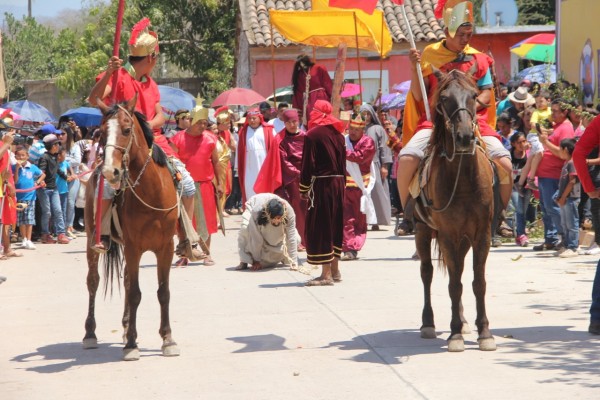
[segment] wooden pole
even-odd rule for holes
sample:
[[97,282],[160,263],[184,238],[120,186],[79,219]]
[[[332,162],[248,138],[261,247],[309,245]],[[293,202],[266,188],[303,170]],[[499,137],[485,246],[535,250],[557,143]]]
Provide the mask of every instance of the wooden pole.
[[[101,173],[98,182],[98,187],[97,202],[95,220],[95,242],[97,245],[101,244],[102,207],[103,193],[104,181],[104,177]],[[113,56],[119,57],[120,39],[124,11],[125,0],[119,0],[117,15],[115,34],[113,44]],[[114,73],[112,79],[112,88],[116,88],[117,84],[118,74]],[[115,98],[115,89],[111,93],[111,99],[114,104]]]
[[[417,72],[423,100],[427,119],[429,121],[431,121],[431,116],[426,88],[425,87],[423,75],[420,63],[417,63]],[[416,46],[414,38],[406,13],[404,4],[400,6],[405,24],[407,28],[408,33],[408,37],[411,47],[416,49]]]
[[275,49],[274,43],[273,26],[271,22],[270,26],[271,38],[271,54],[272,76],[273,98],[274,104],[274,108],[277,109],[277,104],[275,74],[275,61],[274,57]]
[[336,62],[336,66],[333,83],[332,96],[331,102],[334,115],[339,118],[342,104],[341,103],[341,93],[342,85],[344,80],[345,64],[347,52],[347,44],[342,42],[338,44],[338,49]]
[[359,97],[361,104],[363,100],[362,88],[363,90],[362,83],[361,71],[360,62],[360,53],[358,37],[357,19],[356,12],[353,12],[354,20],[355,33],[356,47],[357,61],[358,73],[360,90]]
[[376,101],[374,103],[375,105],[382,100],[381,99],[382,95],[383,73],[383,46],[384,34],[385,18],[384,13],[382,10],[381,29],[380,52],[380,68],[379,85],[379,89]]

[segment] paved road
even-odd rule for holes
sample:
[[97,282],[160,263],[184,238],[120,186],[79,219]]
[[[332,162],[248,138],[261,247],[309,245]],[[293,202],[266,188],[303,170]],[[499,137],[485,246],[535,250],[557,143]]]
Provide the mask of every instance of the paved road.
[[[589,298],[597,259],[590,256],[564,260],[509,245],[492,250],[488,263],[488,317],[499,348],[496,352],[477,351],[476,334],[467,335],[465,353],[446,352],[450,313],[445,273],[436,269],[432,293],[439,337],[429,341],[419,338],[422,292],[418,263],[410,259],[414,249],[412,238],[394,238],[389,227],[387,231],[371,232],[358,261],[342,263],[343,282],[333,287],[306,288],[302,284],[308,276],[281,268],[256,272],[235,271],[237,229],[228,229],[227,237],[215,236],[213,243],[216,266],[193,265],[172,270],[171,320],[174,335],[183,354],[176,358],[161,357],[155,261],[150,253],[142,258],[141,285],[143,296],[138,317],[140,361],[122,362],[121,326],[122,296],[97,297],[98,350],[81,350],[87,302],[84,238],[79,238],[68,245],[40,245],[23,258],[0,262],[0,274],[9,277],[0,287],[0,331],[4,342],[0,347],[0,396],[1,400],[42,399],[383,399],[533,399],[599,398],[600,341],[587,333]],[[472,273],[468,267],[464,277],[465,314],[472,325],[475,317],[474,297],[470,288]],[[239,217],[226,219],[232,228],[239,223]]]

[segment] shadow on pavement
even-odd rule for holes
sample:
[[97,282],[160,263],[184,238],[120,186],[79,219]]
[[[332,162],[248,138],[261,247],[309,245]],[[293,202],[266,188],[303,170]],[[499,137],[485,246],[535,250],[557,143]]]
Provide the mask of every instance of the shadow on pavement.
[[417,355],[441,353],[447,351],[444,347],[446,344],[446,340],[440,336],[435,339],[422,339],[418,330],[407,330],[392,330],[373,333],[357,336],[348,341],[336,342],[330,343],[328,347],[337,347],[341,350],[365,350],[365,352],[352,357],[352,360],[358,362],[366,362],[382,364],[401,364],[407,361],[409,357]]
[[555,371],[554,378],[542,381],[539,383],[559,383],[594,388],[600,388],[600,382],[598,378],[598,370],[600,370],[600,359],[598,355],[599,337],[590,335],[587,331],[575,331],[569,330],[573,326],[534,326],[511,329],[493,329],[492,333],[498,337],[508,337],[514,340],[502,344],[498,347],[502,353],[515,356],[508,359],[499,360],[498,363],[521,369],[527,369],[545,371]]
[[228,340],[245,345],[246,346],[232,353],[243,353],[265,351],[269,351],[290,350],[284,344],[286,338],[272,334],[268,334],[266,335],[260,335],[240,337],[236,337],[226,338]]
[[[34,352],[24,354],[13,357],[11,361],[27,364],[36,364],[25,369],[28,371],[42,373],[56,373],[66,371],[73,367],[102,364],[122,361],[122,343],[99,343],[97,349],[83,350],[81,342],[72,342],[70,343],[58,343],[40,347]],[[144,350],[139,350],[143,354]]]

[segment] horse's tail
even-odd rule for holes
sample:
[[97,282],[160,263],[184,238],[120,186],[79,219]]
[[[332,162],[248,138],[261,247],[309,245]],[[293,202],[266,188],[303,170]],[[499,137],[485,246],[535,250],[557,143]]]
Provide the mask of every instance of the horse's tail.
[[104,273],[104,296],[106,297],[110,285],[110,295],[113,296],[113,283],[116,276],[117,284],[120,294],[120,281],[123,268],[124,260],[122,248],[123,246],[111,239],[110,242],[108,251],[103,255]]

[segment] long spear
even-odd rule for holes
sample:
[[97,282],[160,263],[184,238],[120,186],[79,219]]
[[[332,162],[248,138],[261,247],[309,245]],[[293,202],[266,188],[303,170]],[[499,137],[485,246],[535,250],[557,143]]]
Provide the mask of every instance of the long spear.
[[[423,100],[427,119],[429,121],[431,121],[430,109],[422,71],[421,64],[417,62],[417,72]],[[409,42],[412,48],[416,49],[416,46],[413,33],[408,20],[405,9],[404,0],[390,0],[394,3],[400,6],[405,24],[407,29]]]
[[[101,243],[102,206],[104,181],[104,177],[101,173],[98,183],[98,189],[95,225],[95,241],[97,245]],[[119,0],[115,33],[113,44],[113,51],[112,56],[119,56],[121,30],[124,12],[125,0]],[[112,87],[113,89],[117,87],[118,74],[113,74],[112,79]],[[111,99],[113,103],[116,95],[116,90],[111,90]]]

